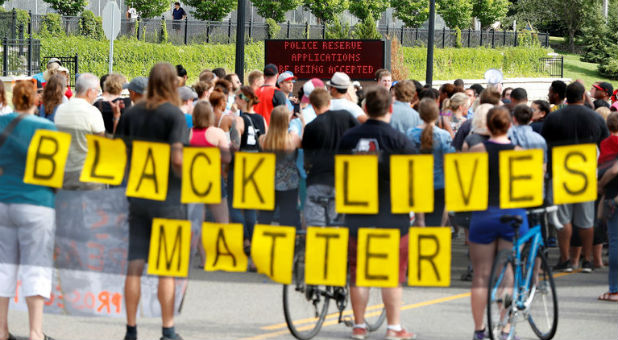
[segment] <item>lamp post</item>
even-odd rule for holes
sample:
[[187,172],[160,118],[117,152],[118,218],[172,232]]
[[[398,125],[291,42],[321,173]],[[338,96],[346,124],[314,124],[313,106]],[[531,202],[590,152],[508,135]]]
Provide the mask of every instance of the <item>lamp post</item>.
[[245,54],[244,49],[245,23],[245,0],[238,0],[237,19],[237,32],[236,43],[235,66],[235,72],[238,76],[240,80],[244,82],[244,58]]
[[433,64],[434,46],[435,24],[435,0],[430,0],[429,23],[428,32],[427,55],[426,81],[426,84],[432,86],[433,74]]

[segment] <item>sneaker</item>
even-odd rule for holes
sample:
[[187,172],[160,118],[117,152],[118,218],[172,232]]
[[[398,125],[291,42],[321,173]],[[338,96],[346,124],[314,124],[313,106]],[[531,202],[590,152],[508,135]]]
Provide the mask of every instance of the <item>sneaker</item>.
[[489,336],[486,330],[481,330],[483,331],[475,331],[473,335],[473,340],[478,340],[489,339]]
[[355,327],[352,329],[352,333],[351,337],[352,339],[363,340],[367,338],[368,332],[367,328],[361,327]]
[[501,332],[499,340],[520,340],[520,338],[516,335],[514,334],[512,338],[509,339],[509,333]]
[[387,329],[386,335],[384,339],[387,340],[415,340],[417,336],[414,333],[406,331],[403,327],[400,331],[396,331],[389,329]]
[[553,267],[553,271],[556,272],[573,272],[573,267],[571,264],[570,260],[567,260],[563,262],[559,262]]
[[161,337],[160,340],[183,340],[183,338],[177,333],[176,333],[174,338],[165,337]]
[[592,262],[585,260],[583,262],[581,271],[584,273],[591,273],[593,270],[593,266]]
[[126,334],[124,338],[124,340],[137,340],[137,336],[130,335]]

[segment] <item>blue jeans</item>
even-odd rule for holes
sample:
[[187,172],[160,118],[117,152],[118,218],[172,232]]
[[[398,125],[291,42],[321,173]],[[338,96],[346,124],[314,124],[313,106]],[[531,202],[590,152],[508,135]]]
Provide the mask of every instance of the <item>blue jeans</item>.
[[608,209],[607,229],[609,246],[609,275],[608,279],[609,283],[609,292],[618,292],[618,205],[612,200],[605,200],[605,209]]
[[239,223],[243,224],[244,236],[244,240],[251,240],[255,224],[256,224],[257,215],[256,210],[236,209],[232,207],[233,203],[233,194],[234,190],[233,181],[234,174],[233,169],[230,169],[228,175],[227,195],[228,205],[230,220],[233,223]]

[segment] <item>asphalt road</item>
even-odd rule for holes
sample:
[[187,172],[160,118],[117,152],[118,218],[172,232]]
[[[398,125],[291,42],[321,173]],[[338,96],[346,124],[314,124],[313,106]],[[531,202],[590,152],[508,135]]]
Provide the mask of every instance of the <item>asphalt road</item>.
[[[191,279],[181,315],[176,319],[176,330],[186,339],[293,339],[286,327],[282,309],[282,287],[257,274],[208,273],[193,268],[190,275]],[[460,274],[464,272],[466,264],[465,250],[461,240],[455,240],[453,247],[452,285],[447,288],[426,288],[410,287],[404,289],[401,318],[404,326],[418,334],[418,339],[468,339],[472,337],[473,325],[470,312],[469,297],[470,283],[459,281]],[[618,303],[596,301],[598,296],[607,290],[607,268],[590,273],[557,274],[556,281],[559,299],[559,324],[555,339],[618,339]],[[113,318],[90,318],[56,315],[45,315],[45,332],[56,339],[122,339],[125,331],[125,319]],[[337,323],[335,316],[328,318],[316,339],[348,339],[351,329]],[[155,318],[139,319],[138,326],[139,339],[158,339],[160,335],[160,320]],[[28,321],[26,312],[11,311],[9,317],[10,330],[22,340],[28,333]],[[536,339],[527,323],[520,323],[516,330],[521,339]],[[386,327],[382,326],[379,330],[371,334],[369,339],[383,339]],[[555,263],[556,250],[552,249],[550,263]]]

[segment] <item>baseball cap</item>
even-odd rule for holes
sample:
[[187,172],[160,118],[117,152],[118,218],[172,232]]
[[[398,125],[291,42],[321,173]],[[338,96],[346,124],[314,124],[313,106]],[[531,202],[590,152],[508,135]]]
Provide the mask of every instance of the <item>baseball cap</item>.
[[330,87],[333,87],[339,89],[345,89],[349,88],[352,84],[350,77],[346,74],[342,72],[338,72],[334,73],[330,81],[327,81],[326,85]]
[[293,73],[289,71],[285,71],[279,75],[277,82],[277,84],[279,84],[283,82],[291,80],[293,81],[297,79],[293,74]]
[[124,84],[122,88],[127,89],[140,94],[144,94],[145,91],[147,87],[148,79],[149,78],[143,77],[136,77],[131,80],[128,84]]
[[181,100],[182,101],[193,100],[197,99],[197,94],[190,88],[186,86],[184,86],[178,88],[178,93]]
[[312,78],[303,85],[303,96],[301,99],[301,103],[309,103],[309,97],[312,92],[315,88],[324,88],[325,86],[321,79],[316,78]]
[[613,93],[613,87],[610,83],[606,82],[602,82],[597,85],[592,85],[599,90],[603,91],[609,96],[611,96]]
[[49,65],[53,63],[57,63],[58,65],[62,66],[62,62],[57,58],[53,57],[48,60],[47,65]]
[[264,69],[264,76],[268,76],[270,77],[274,76],[278,74],[278,69],[276,65],[272,64],[267,64]]

